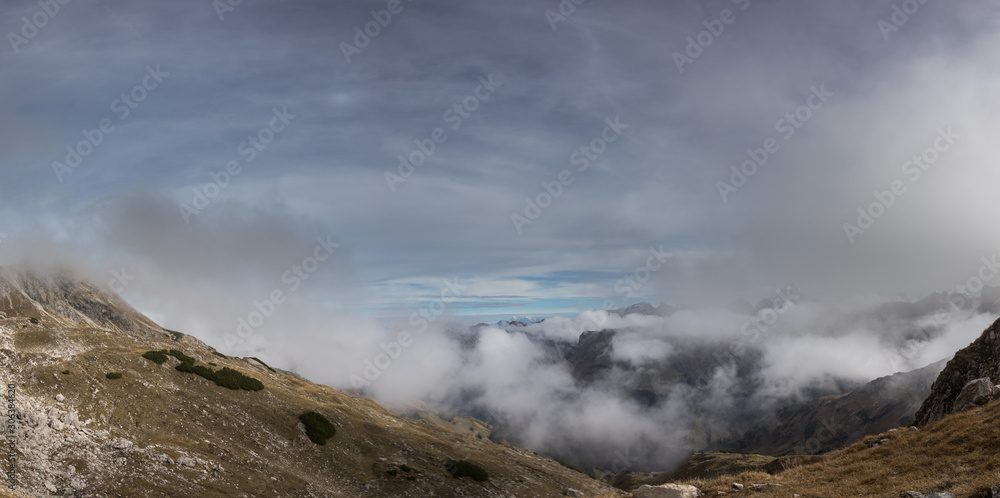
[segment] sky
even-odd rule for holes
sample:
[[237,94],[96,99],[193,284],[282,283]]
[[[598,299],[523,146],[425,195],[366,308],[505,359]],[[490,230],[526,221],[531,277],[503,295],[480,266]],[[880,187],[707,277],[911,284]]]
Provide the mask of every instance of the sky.
[[545,316],[647,301],[677,305],[759,299],[788,284],[814,296],[919,295],[964,284],[995,254],[1000,233],[993,229],[1000,154],[994,145],[1000,117],[1000,58],[996,2],[790,1],[478,1],[210,1],[140,2],[81,0],[52,4],[17,0],[0,5],[0,21],[8,44],[0,48],[0,220],[0,264],[32,261],[68,265],[108,286],[167,327],[194,332],[217,345],[257,309],[277,328],[282,314],[321,326],[326,320],[363,330],[375,320],[433,321],[441,311],[471,320],[517,315]]

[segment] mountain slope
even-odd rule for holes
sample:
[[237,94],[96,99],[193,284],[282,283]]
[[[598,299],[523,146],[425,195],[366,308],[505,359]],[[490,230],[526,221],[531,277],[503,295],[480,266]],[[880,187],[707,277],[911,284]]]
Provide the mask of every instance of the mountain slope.
[[[983,497],[991,487],[1000,485],[1000,462],[995,451],[1000,445],[1000,399],[984,406],[944,417],[921,428],[912,427],[869,436],[847,448],[823,455],[819,461],[771,475],[758,472],[744,473],[704,480],[692,480],[687,483],[697,486],[705,496],[714,496],[719,490],[735,496],[801,496],[806,498],[836,496],[897,497],[909,491],[924,493],[947,492],[959,497]],[[765,486],[756,490],[732,491],[732,482],[748,485],[774,483],[782,486]]]
[[[615,496],[615,489],[529,451],[464,434],[430,423],[397,416],[368,399],[354,396],[272,369],[252,359],[224,357],[193,337],[164,331],[120,300],[67,275],[48,278],[9,270],[1,278],[0,363],[16,390],[19,485],[33,494],[59,493],[110,496],[557,496],[574,487],[586,496]],[[143,357],[143,352],[178,349],[176,356],[190,356],[196,365],[216,371],[228,367],[261,381],[264,390],[227,389],[197,374],[175,369],[183,361],[170,355],[162,365]],[[337,430],[322,446],[309,440],[298,416],[311,410],[321,413]],[[448,460],[470,462],[488,472],[488,482],[450,475],[458,468]],[[108,372],[121,372],[121,378],[108,378]]]
[[916,411],[931,392],[931,384],[945,365],[944,360],[916,370],[879,378],[851,392],[836,396],[827,396],[780,409],[774,418],[759,423],[733,442],[724,445],[726,449],[747,453],[759,453],[777,456],[792,453],[823,453],[849,445],[868,435],[881,433],[896,427],[908,425],[912,422]]

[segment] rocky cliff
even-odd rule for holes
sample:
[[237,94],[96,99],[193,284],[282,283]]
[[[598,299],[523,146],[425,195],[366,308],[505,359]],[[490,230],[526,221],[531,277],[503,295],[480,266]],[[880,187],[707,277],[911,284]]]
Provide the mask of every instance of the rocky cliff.
[[958,352],[948,363],[931,387],[931,392],[916,414],[915,425],[922,426],[940,419],[955,410],[956,401],[967,384],[978,379],[987,378],[995,385],[1000,379],[1000,320],[997,320],[972,344]]

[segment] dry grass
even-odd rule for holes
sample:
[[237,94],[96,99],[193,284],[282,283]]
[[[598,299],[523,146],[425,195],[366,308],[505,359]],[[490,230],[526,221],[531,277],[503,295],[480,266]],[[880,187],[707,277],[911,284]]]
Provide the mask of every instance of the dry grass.
[[[715,495],[717,491],[725,491],[729,495],[790,496],[797,493],[803,497],[858,496],[898,497],[904,491],[947,491],[959,497],[979,496],[991,486],[1000,483],[1000,399],[986,406],[951,416],[918,430],[906,428],[882,435],[870,436],[847,448],[828,454],[823,461],[789,470],[776,476],[760,473],[749,473],[707,480],[694,480],[686,482],[699,487],[706,495]],[[760,491],[734,491],[730,488],[733,481],[745,484],[762,483],[778,483],[784,486]]]

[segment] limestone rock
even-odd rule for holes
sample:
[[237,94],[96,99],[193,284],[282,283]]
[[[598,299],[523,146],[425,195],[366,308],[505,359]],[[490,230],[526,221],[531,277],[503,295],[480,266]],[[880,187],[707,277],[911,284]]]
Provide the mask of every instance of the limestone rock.
[[968,410],[977,406],[981,406],[996,398],[1000,393],[1000,388],[994,385],[990,379],[985,377],[977,379],[971,381],[965,385],[955,401],[952,409],[952,413]]
[[701,496],[700,490],[694,486],[673,484],[664,484],[657,486],[644,485],[633,491],[633,498],[695,498]]

